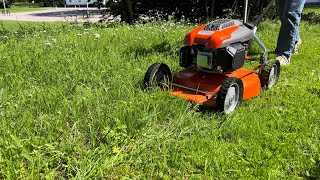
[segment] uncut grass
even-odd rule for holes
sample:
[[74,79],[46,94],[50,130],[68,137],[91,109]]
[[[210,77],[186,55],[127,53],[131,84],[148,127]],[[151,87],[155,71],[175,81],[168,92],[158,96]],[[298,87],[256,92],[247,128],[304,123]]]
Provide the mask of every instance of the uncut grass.
[[[281,77],[277,86],[270,90],[264,92],[258,97],[244,102],[234,114],[227,116],[222,116],[212,111],[198,111],[197,107],[159,90],[145,91],[141,88],[143,76],[148,67],[155,62],[166,62],[174,72],[178,70],[178,51],[181,46],[184,35],[194,27],[180,24],[164,23],[154,23],[134,26],[116,25],[112,28],[93,27],[85,29],[64,24],[54,25],[22,24],[12,32],[14,24],[7,22],[2,27],[0,39],[0,86],[0,119],[1,123],[0,176],[4,178],[95,178],[99,177],[116,178],[126,177],[149,178],[256,178],[319,178],[319,132],[320,74],[317,70],[319,66],[319,25],[302,22],[301,31],[303,42],[299,55],[292,56],[292,65],[282,68]],[[259,35],[268,48],[274,50],[279,22],[267,21],[260,26]],[[255,44],[253,52],[260,52]]]

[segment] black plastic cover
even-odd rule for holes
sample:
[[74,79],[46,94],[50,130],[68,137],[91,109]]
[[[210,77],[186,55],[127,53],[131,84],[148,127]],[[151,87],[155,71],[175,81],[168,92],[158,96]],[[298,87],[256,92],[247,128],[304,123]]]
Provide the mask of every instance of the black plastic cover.
[[180,51],[179,63],[181,67],[185,67],[186,68],[191,66],[193,62],[193,58],[192,51],[190,46],[185,46],[181,48]]
[[233,70],[231,71],[233,71],[243,67],[244,63],[245,55],[245,47],[240,43],[236,43],[238,44],[233,44],[225,48],[222,48],[217,50],[216,61],[216,66],[221,66],[221,68],[225,71]]

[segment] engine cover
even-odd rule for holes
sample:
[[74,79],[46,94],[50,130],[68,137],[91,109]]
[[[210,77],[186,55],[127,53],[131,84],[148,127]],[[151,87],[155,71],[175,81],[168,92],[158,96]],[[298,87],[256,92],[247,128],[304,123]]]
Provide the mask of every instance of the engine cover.
[[227,19],[219,19],[202,25],[195,29],[191,32],[186,35],[184,42],[186,46],[198,45],[202,45],[206,48],[214,48],[212,49],[224,48],[232,44],[240,42],[246,42],[254,38],[254,30],[250,29],[246,26],[239,20]]

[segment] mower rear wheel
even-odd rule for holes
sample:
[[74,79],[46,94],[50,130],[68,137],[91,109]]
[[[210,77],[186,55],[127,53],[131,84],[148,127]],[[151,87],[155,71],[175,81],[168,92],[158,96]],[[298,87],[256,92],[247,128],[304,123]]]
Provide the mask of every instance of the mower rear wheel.
[[273,87],[277,82],[280,75],[280,62],[278,61],[276,61],[271,64],[267,65],[261,70],[260,79],[262,88],[269,89]]
[[169,87],[169,82],[171,78],[171,73],[170,69],[166,64],[162,63],[155,63],[150,66],[145,74],[143,84],[144,82],[144,88],[150,88],[158,86],[159,87],[165,90],[166,89]]
[[217,95],[216,103],[218,110],[224,112],[225,114],[229,114],[233,112],[241,103],[243,98],[243,84],[241,80],[241,79],[233,77],[228,77],[223,83],[221,86],[219,91]]

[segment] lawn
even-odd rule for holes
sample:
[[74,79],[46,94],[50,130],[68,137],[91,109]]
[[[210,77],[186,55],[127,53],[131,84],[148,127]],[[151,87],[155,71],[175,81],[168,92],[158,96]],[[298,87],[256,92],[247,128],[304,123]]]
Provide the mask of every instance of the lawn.
[[[281,68],[281,76],[277,85],[272,89],[263,92],[256,98],[243,102],[240,108],[231,115],[224,116],[211,111],[199,111],[197,107],[160,90],[146,91],[142,89],[142,81],[146,70],[153,62],[164,62],[170,66],[173,72],[181,69],[178,65],[178,51],[182,44],[184,35],[196,26],[167,22],[129,26],[118,24],[106,26],[79,27],[63,23],[18,23],[7,21],[0,25],[0,158],[0,177],[11,179],[47,179],[75,178],[79,179],[100,178],[185,179],[320,179],[320,71],[320,49],[319,24],[302,22],[300,30],[303,42],[299,54],[292,57],[292,65]],[[279,21],[266,21],[258,28],[258,35],[270,50],[274,50],[279,26]],[[255,51],[259,50],[255,44]]]
[[320,7],[318,6],[316,7],[309,7],[304,9],[304,13],[307,13],[314,12],[318,14],[320,14]]
[[[38,11],[52,9],[49,7],[28,7],[14,6],[9,7],[11,8],[7,8],[8,12],[13,13],[27,12]],[[1,13],[4,9],[1,9],[0,7],[0,9]]]

